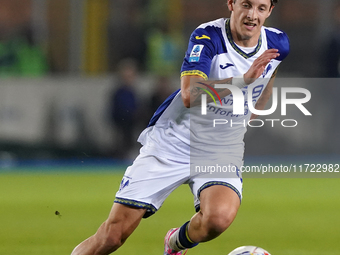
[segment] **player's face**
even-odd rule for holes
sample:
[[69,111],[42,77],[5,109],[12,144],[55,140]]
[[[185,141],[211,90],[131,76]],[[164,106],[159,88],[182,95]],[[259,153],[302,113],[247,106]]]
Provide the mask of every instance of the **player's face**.
[[271,0],[228,0],[228,6],[230,11],[232,11],[230,22],[231,29],[234,42],[241,46],[250,47],[256,45],[261,32],[261,28],[266,20],[270,15],[272,11]]

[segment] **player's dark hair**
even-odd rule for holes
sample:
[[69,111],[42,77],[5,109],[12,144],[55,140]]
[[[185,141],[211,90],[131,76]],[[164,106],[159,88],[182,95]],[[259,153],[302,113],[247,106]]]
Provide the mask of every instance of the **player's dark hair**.
[[[271,6],[275,6],[278,2],[280,0],[271,0]],[[236,1],[237,0],[234,0],[234,4]]]
[[271,0],[272,7],[273,6],[275,6],[278,2],[280,0]]

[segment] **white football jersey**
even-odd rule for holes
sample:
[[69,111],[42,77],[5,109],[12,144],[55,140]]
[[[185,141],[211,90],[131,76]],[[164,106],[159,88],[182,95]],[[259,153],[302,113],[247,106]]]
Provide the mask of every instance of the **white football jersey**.
[[[217,102],[207,103],[207,115],[201,115],[201,106],[186,108],[183,103],[180,90],[175,92],[161,105],[152,118],[147,128],[143,131],[138,140],[143,145],[142,150],[147,153],[178,161],[189,162],[191,157],[202,157],[214,160],[221,156],[229,157],[230,161],[239,167],[242,163],[244,148],[244,136],[247,124],[251,117],[251,113],[248,108],[248,90],[252,95],[252,105],[257,102],[275,70],[281,62],[289,53],[289,41],[287,35],[282,31],[272,28],[262,27],[261,34],[257,46],[249,52],[233,43],[228,19],[220,19],[200,25],[191,35],[187,52],[181,70],[181,76],[190,75],[198,75],[207,80],[220,80],[241,75],[247,72],[252,64],[265,50],[274,48],[279,50],[280,56],[268,64],[262,76],[253,83],[242,89],[245,99],[244,114],[233,115],[233,94],[219,100],[215,97]],[[216,119],[223,120],[226,124],[213,126]]]

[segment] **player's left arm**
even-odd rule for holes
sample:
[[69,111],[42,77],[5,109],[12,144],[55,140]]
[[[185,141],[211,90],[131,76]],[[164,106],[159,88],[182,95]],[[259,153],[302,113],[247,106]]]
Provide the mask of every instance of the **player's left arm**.
[[[270,80],[267,85],[259,99],[255,105],[255,109],[259,110],[263,110],[272,94],[274,82],[275,82],[275,79],[278,69],[277,67],[276,69],[270,79]],[[251,118],[251,119],[255,119],[259,116],[257,115],[252,113]]]

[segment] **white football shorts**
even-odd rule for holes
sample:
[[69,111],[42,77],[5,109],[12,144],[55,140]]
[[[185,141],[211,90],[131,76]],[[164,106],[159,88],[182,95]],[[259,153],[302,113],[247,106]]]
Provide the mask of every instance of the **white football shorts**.
[[178,187],[183,184],[189,184],[194,197],[194,204],[197,212],[199,211],[200,205],[199,195],[202,190],[214,185],[222,185],[231,188],[242,200],[242,178],[225,178],[215,177],[207,173],[202,173],[194,175],[190,174],[190,164],[176,161],[152,155],[141,153],[135,160],[132,165],[127,168],[122,180],[114,202],[134,207],[148,209],[144,217],[148,217],[156,212],[160,208],[167,197]]

